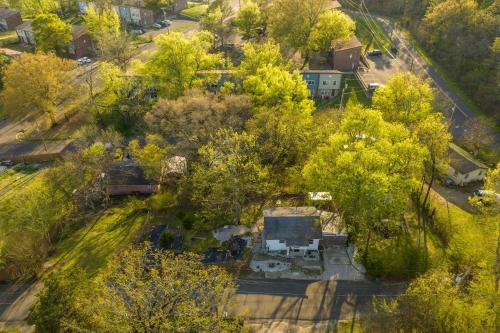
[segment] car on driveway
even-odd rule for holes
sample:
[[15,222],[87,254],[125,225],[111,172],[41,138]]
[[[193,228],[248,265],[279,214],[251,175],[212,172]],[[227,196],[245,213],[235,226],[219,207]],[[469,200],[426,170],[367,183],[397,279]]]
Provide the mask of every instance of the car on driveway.
[[80,65],[83,65],[91,63],[91,59],[87,57],[84,57],[77,59],[77,63]]
[[382,56],[382,51],[377,49],[374,50],[368,52],[369,57],[370,56]]
[[155,23],[151,25],[151,28],[155,29],[159,30],[157,29],[162,29],[162,25],[158,24],[159,23]]

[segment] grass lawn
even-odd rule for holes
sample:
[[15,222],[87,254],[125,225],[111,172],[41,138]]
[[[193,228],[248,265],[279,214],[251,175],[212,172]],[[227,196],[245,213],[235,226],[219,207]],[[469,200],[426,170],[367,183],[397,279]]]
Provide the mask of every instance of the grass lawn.
[[[344,108],[349,102],[357,102],[368,108],[371,104],[371,99],[367,97],[362,86],[359,81],[354,75],[350,74],[344,74],[342,77],[341,87],[345,87],[346,83],[348,86],[346,90],[345,89],[343,104]],[[332,107],[337,108],[340,106],[341,96],[341,90],[338,95],[334,98],[326,100],[319,99],[314,101],[318,109],[323,109]]]
[[[392,44],[391,40],[383,28],[375,21],[369,20],[371,19],[365,20],[361,15],[353,14],[351,16],[356,23],[356,30],[355,34],[363,45],[363,50],[371,43],[369,50],[375,49],[379,49],[385,53],[390,49]],[[370,29],[374,31],[376,38],[373,38]]]
[[197,4],[195,5],[183,10],[180,12],[181,14],[200,19],[206,12],[208,8],[208,5],[204,4]]
[[[8,45],[17,43],[18,41],[18,37],[16,33],[16,31],[3,31],[5,32],[0,32],[0,46],[5,47],[3,46],[8,46]],[[0,110],[0,114],[1,116],[1,112]]]
[[82,268],[91,275],[94,275],[99,269],[105,265],[107,261],[113,254],[129,245],[133,242],[135,237],[146,221],[146,217],[144,213],[136,211],[132,203],[125,203],[117,207],[112,208],[93,217],[88,225],[75,231],[68,231],[69,235],[57,246],[55,255],[50,261],[51,264],[57,265],[59,269],[66,269],[77,266]]

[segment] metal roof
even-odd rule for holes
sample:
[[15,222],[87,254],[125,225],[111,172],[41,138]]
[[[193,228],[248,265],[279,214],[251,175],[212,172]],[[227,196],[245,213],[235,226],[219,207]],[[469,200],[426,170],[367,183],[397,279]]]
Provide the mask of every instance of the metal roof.
[[309,244],[309,240],[317,239],[321,239],[322,235],[322,230],[320,218],[320,212],[314,207],[279,207],[264,210],[264,238],[267,240],[285,240],[288,246],[305,246]]

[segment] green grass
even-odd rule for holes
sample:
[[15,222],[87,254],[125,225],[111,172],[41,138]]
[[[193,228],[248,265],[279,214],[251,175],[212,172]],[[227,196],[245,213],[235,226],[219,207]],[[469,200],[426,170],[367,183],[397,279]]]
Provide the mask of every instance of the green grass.
[[135,209],[132,203],[125,203],[118,207],[112,208],[93,217],[88,225],[75,231],[69,231],[69,235],[57,246],[55,254],[49,263],[56,265],[57,269],[68,269],[74,267],[80,267],[91,275],[95,274],[101,268],[106,265],[107,260],[116,252],[124,248],[133,242],[135,237],[144,224],[146,219],[145,214]]
[[208,5],[204,4],[197,4],[197,5],[189,7],[190,8],[185,9],[180,12],[181,14],[200,19],[207,11],[208,7]]
[[[18,37],[15,31],[7,31],[3,32],[0,32],[0,46],[6,46],[17,43],[18,41]],[[1,115],[1,110],[0,112],[0,117]]]
[[[375,21],[369,20],[368,19],[369,25],[368,25],[365,19],[361,15],[353,14],[351,16],[354,20],[356,24],[356,29],[355,33],[358,38],[363,45],[363,52],[370,43],[369,50],[375,49],[379,49],[385,53],[391,48],[392,44],[391,40],[384,29]],[[376,38],[373,38],[370,29],[374,31]]]

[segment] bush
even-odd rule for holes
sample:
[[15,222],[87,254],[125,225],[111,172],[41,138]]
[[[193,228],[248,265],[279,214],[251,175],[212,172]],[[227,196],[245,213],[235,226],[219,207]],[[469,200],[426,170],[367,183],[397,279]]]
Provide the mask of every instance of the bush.
[[172,247],[175,237],[170,231],[165,231],[160,235],[159,244],[162,249],[169,249]]

